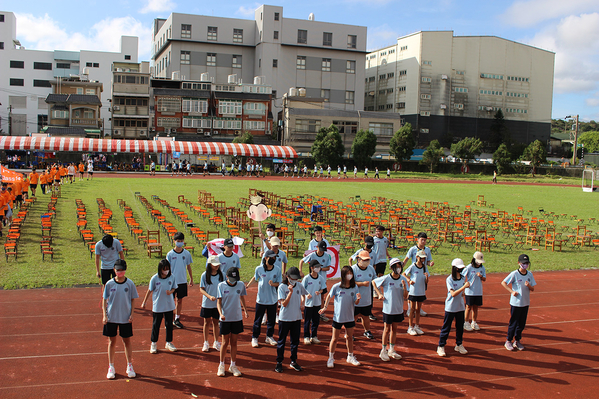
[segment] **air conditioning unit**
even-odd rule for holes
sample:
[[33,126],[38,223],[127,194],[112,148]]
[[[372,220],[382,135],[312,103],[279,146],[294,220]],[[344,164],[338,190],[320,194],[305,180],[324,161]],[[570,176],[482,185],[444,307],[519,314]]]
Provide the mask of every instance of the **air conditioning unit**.
[[161,107],[161,112],[168,112],[168,107]]
[[448,80],[448,75],[443,74],[441,77],[442,80]]
[[206,131],[205,133],[204,131],[204,136],[211,136],[211,135],[210,131]]
[[493,107],[486,107],[487,112],[488,111],[492,111],[493,109]]
[[139,132],[139,136],[142,137],[146,137],[147,135],[147,130],[140,130]]
[[215,129],[214,129],[212,133],[214,135],[218,135],[219,133],[219,131]]
[[238,136],[242,133],[241,132],[240,130],[236,130],[234,134],[237,136]]
[[446,109],[447,108],[445,104],[440,104],[440,109]]
[[113,111],[119,111],[120,110],[120,106],[113,106]]
[[272,131],[271,133],[271,130],[266,130],[265,134],[267,135],[271,135]]
[[176,133],[177,131],[177,129],[176,128],[172,128],[171,131],[171,133]]
[[202,133],[205,131],[201,128],[198,128],[197,131],[197,133]]
[[114,136],[118,136],[122,135],[122,131],[119,129],[114,129]]

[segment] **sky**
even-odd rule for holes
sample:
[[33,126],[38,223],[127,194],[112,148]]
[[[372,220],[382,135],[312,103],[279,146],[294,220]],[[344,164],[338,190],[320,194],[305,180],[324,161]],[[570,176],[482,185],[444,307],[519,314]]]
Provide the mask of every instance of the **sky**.
[[[366,26],[368,33],[367,50],[374,50],[394,43],[398,37],[422,30],[453,30],[455,36],[470,35],[496,36],[534,46],[556,53],[552,118],[561,118],[579,113],[581,120],[599,120],[599,0],[480,0],[476,1],[444,0],[330,0],[325,4],[320,1],[304,0],[299,2],[284,0],[266,4],[283,6],[283,17],[307,20],[309,13],[315,13],[315,20],[337,23]],[[131,35],[140,37],[139,61],[149,60],[153,18],[165,18],[174,12],[237,18],[253,19],[254,11],[261,3],[242,1],[211,2],[184,0],[89,0],[85,2],[62,0],[59,6],[46,0],[29,0],[8,5],[6,0],[0,7],[17,15],[17,37],[27,49],[44,49],[118,51],[120,35]]]

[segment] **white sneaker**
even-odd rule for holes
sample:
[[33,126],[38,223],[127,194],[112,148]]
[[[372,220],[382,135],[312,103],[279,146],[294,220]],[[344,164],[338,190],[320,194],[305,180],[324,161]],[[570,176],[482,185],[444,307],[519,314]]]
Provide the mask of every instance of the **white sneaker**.
[[219,341],[214,341],[213,345],[213,349],[216,349],[214,350],[220,351],[221,347],[221,342]]
[[202,348],[202,352],[209,352],[210,346],[208,342],[206,341],[205,341]]
[[273,346],[277,345],[277,341],[272,338],[267,336],[265,340],[265,343],[269,344]]
[[423,329],[422,331],[418,325],[415,325],[414,328],[415,332],[419,335],[423,335],[424,334]]
[[348,355],[346,362],[351,364],[355,366],[359,366],[361,365],[359,361],[356,359],[355,355],[351,354],[353,355]]
[[262,319],[262,320],[261,324],[264,325],[266,325],[267,321],[267,314],[265,313]]
[[413,327],[409,327],[407,331],[408,334],[412,336],[414,336],[418,335],[418,334]]
[[480,329],[479,325],[475,322],[472,322],[471,324],[471,328],[474,330],[479,331]]
[[473,329],[471,325],[471,323],[470,323],[466,321],[465,323],[464,321],[464,327],[463,327],[465,331],[473,331]]
[[233,375],[233,376],[238,377],[242,375],[242,374],[239,370],[236,365],[230,365],[229,370]]
[[305,337],[304,340],[304,344],[306,345],[310,345],[312,343],[310,338],[309,337]]
[[277,314],[275,319],[275,323],[278,324],[279,322],[279,315]]
[[132,365],[128,365],[126,373],[129,378],[135,378],[136,376],[136,374],[134,370]]
[[312,343],[315,344],[319,344],[322,342],[316,337],[312,337],[311,340]]
[[464,347],[463,345],[456,345],[454,349],[455,351],[460,353],[461,354],[467,354],[468,352]]
[[176,347],[171,343],[173,342],[167,342],[165,346],[165,350],[166,349],[172,352],[176,352],[177,351]]
[[437,349],[437,354],[442,357],[445,357],[446,355],[446,353],[444,347],[439,346]]
[[334,359],[330,357],[329,358],[327,361],[327,368],[334,368]]
[[251,346],[255,348],[259,347],[259,343],[257,338],[252,338],[251,342]]
[[402,359],[402,356],[399,354],[393,349],[392,349],[388,351],[388,356],[391,358],[398,360]]
[[109,366],[108,372],[107,375],[107,379],[114,379],[115,377],[115,370],[113,366]]
[[157,343],[153,342],[151,343],[150,352],[152,354],[156,354],[157,352]]
[[379,355],[380,359],[386,362],[390,361],[390,357],[389,356],[386,348],[382,348],[380,353]]
[[217,372],[217,376],[219,376],[220,377],[225,376],[225,368],[224,364],[219,364]]
[[424,317],[425,315],[426,317],[428,313],[421,309],[420,311],[420,315]]

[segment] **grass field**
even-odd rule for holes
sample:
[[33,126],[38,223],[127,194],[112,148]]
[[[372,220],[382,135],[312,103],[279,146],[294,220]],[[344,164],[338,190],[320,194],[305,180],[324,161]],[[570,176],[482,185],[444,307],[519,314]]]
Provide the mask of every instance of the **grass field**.
[[[484,207],[485,211],[504,210],[510,214],[516,213],[518,207],[533,211],[532,216],[542,218],[539,208],[556,215],[567,214],[554,221],[560,232],[563,226],[575,227],[581,218],[591,231],[599,230],[598,224],[589,224],[589,218],[597,217],[598,194],[583,193],[579,186],[498,185],[442,183],[431,181],[416,183],[395,182],[389,183],[359,180],[334,180],[322,181],[287,179],[283,180],[231,179],[169,178],[100,178],[65,185],[57,204],[57,217],[53,220],[54,258],[42,261],[39,243],[41,236],[40,215],[45,211],[50,198],[38,192],[38,200],[32,207],[22,229],[18,258],[0,259],[0,286],[5,289],[41,287],[46,286],[64,287],[97,283],[94,261],[77,232],[75,199],[81,199],[87,208],[88,228],[92,229],[98,241],[101,237],[97,222],[97,198],[101,198],[113,212],[112,224],[129,249],[126,259],[129,265],[128,276],[137,284],[147,284],[156,270],[158,258],[149,259],[143,246],[131,237],[126,227],[122,211],[117,204],[117,199],[122,199],[131,207],[142,228],[159,229],[135,195],[137,191],[144,196],[172,222],[184,231],[184,226],[178,222],[172,214],[150,199],[154,194],[173,205],[177,204],[177,195],[183,195],[196,204],[198,190],[203,189],[213,194],[217,200],[225,200],[228,206],[236,206],[239,197],[247,197],[249,188],[256,188],[284,195],[312,194],[346,202],[357,194],[363,199],[382,197],[404,201],[409,200],[423,204],[427,201],[438,201],[460,206],[461,211],[480,195],[484,195],[487,202],[494,205],[494,209]],[[515,269],[518,253],[527,252],[531,258],[533,270],[554,270],[596,267],[597,252],[591,247],[576,249],[566,245],[561,253],[528,248],[506,251],[501,245],[485,255],[487,272],[506,272]],[[469,262],[474,251],[472,247],[462,247],[460,252],[452,252],[449,245],[442,245],[434,258],[436,265],[431,272],[438,274],[448,274],[452,258],[460,257]],[[248,246],[242,259],[242,279],[248,281],[259,261],[251,256],[251,251]],[[195,246],[194,281],[199,282],[205,262],[201,254],[202,245],[190,238],[187,243]],[[190,212],[199,228],[208,229],[208,222]],[[390,250],[391,256],[405,257],[405,251]],[[498,242],[513,242],[513,238],[497,235]],[[297,265],[299,258],[290,258],[290,265]],[[168,240],[162,239],[166,250],[170,249]],[[343,253],[342,263],[346,264],[348,256]],[[417,224],[413,228],[417,231],[423,227]],[[182,203],[181,208],[188,210]]]

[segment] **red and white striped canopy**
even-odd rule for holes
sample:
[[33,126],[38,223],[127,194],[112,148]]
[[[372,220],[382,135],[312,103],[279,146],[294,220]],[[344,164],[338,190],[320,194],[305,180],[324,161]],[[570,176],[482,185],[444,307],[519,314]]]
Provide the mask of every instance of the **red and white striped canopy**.
[[169,153],[178,152],[182,154],[203,155],[224,155],[278,158],[298,158],[297,154],[293,148],[289,146],[257,145],[213,142],[167,141],[125,140],[60,137],[40,137],[2,136],[0,140],[0,150],[54,151],[58,152],[65,151],[88,152],[123,153]]

